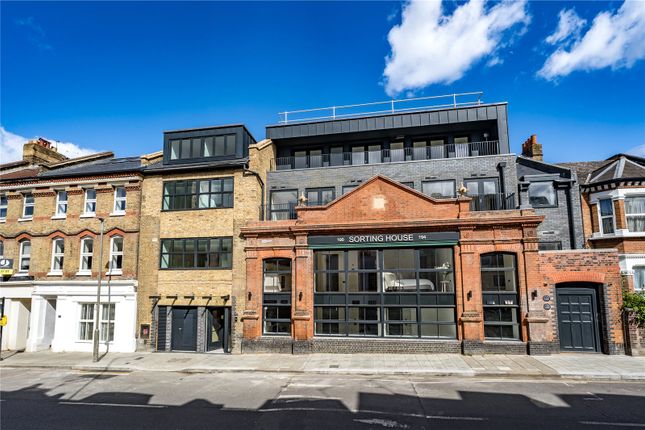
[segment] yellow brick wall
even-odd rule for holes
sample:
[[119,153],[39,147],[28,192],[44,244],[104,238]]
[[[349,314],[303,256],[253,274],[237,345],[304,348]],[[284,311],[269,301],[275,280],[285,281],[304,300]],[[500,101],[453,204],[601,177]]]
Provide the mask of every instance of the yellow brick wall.
[[[138,324],[152,324],[153,300],[149,296],[162,296],[161,304],[169,304],[173,301],[162,297],[169,295],[180,296],[171,304],[178,305],[213,306],[230,305],[235,297],[233,329],[233,351],[238,352],[242,329],[240,317],[244,307],[246,283],[246,271],[244,242],[240,236],[240,229],[250,221],[259,220],[262,188],[255,176],[243,173],[241,168],[231,169],[216,169],[194,173],[167,173],[144,176],[141,209],[141,229],[139,263]],[[172,238],[215,237],[228,236],[233,238],[232,270],[159,270],[160,239]],[[162,211],[163,182],[176,180],[227,177],[234,177],[234,207],[225,209],[208,209],[173,211]],[[274,147],[270,142],[262,145],[251,145],[249,168],[257,172],[264,182],[270,161],[274,154]],[[232,296],[226,303],[220,298],[227,295]],[[196,296],[192,301],[182,296]],[[203,296],[213,296],[208,302]]]
[[[98,235],[100,230],[99,217],[103,217],[105,221],[104,253],[103,264],[107,265],[109,256],[110,236],[116,234],[124,236],[123,275],[113,279],[137,279],[139,215],[141,192],[141,182],[139,178],[133,179],[131,174],[127,176],[131,179],[109,177],[105,178],[83,179],[86,183],[80,185],[74,180],[58,180],[54,186],[44,181],[35,181],[31,187],[12,188],[12,184],[3,184],[0,192],[8,195],[8,211],[6,221],[0,224],[0,240],[4,241],[5,257],[14,259],[14,270],[18,270],[19,248],[18,241],[24,238],[30,238],[32,244],[30,275],[39,280],[53,280],[70,279],[87,280],[96,277],[100,252]],[[80,240],[87,234],[96,236],[94,242],[92,276],[77,276],[80,267]],[[51,269],[52,247],[53,236],[64,238],[65,242],[63,276],[47,276]],[[81,218],[85,201],[82,187],[91,187],[97,189],[97,217]],[[122,216],[110,216],[114,203],[114,185],[126,186],[126,214]],[[56,192],[60,190],[66,190],[68,194],[68,206],[66,219],[51,219],[55,215],[56,203]],[[20,221],[23,209],[23,197],[24,192],[33,192],[35,205],[33,218],[29,221]]]

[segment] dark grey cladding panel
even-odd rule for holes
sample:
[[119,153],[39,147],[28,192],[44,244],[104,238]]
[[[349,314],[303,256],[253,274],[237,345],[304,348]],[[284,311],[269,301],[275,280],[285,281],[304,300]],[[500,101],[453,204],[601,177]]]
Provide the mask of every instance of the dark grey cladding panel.
[[399,128],[478,121],[498,120],[500,140],[507,142],[508,137],[507,124],[507,107],[505,103],[473,107],[452,108],[440,110],[389,114],[377,116],[370,116],[313,122],[266,126],[267,137],[276,140],[284,139],[360,132]]

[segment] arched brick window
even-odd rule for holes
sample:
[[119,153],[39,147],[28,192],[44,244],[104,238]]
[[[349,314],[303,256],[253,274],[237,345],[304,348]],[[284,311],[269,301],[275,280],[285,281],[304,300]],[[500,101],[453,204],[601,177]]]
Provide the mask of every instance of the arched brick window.
[[517,259],[515,254],[507,253],[490,253],[481,255],[481,276],[484,318],[484,333],[486,339],[520,339],[518,290],[517,273]]
[[291,260],[283,258],[264,259],[263,266],[263,330],[264,334],[276,334],[289,335],[291,331],[291,291],[292,285]]

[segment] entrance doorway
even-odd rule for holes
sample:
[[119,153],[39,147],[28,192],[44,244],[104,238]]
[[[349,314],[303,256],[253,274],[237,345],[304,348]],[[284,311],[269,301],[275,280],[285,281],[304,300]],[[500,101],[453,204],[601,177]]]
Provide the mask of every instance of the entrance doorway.
[[207,328],[206,332],[207,350],[211,351],[230,352],[230,307],[213,307],[211,308],[207,308]]
[[583,352],[600,352],[600,329],[597,297],[595,288],[582,286],[578,287],[573,286],[564,288],[557,288],[557,307],[560,347],[562,351]]
[[172,326],[171,349],[178,351],[196,351],[197,347],[197,307],[172,307]]

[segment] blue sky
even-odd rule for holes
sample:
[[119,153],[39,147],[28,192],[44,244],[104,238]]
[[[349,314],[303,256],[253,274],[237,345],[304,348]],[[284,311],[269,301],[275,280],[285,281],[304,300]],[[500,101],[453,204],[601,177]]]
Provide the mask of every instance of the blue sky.
[[75,154],[88,150],[113,150],[119,157],[161,150],[163,130],[243,122],[258,140],[264,137],[264,126],[277,122],[281,110],[323,106],[468,91],[484,91],[484,101],[509,101],[509,123],[512,148],[515,152],[530,134],[537,134],[548,161],[603,159],[617,152],[645,152],[645,2],[525,2],[504,3],[370,2],[193,3],[1,2],[0,124],[2,128],[1,161],[7,161],[22,139],[40,136],[71,144],[62,147]]

